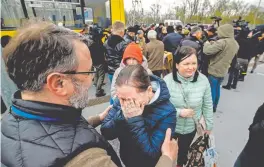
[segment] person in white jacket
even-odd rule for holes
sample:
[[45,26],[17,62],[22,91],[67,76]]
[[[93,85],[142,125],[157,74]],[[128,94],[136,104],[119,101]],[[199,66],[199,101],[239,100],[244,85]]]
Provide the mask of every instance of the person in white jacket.
[[111,96],[114,100],[116,96],[116,80],[121,70],[128,65],[135,65],[140,64],[145,68],[149,75],[152,75],[152,73],[150,69],[149,70],[147,60],[143,55],[140,47],[137,43],[136,45],[134,42],[128,45],[124,52],[123,58],[120,64],[120,67],[115,71],[112,82],[111,87]]

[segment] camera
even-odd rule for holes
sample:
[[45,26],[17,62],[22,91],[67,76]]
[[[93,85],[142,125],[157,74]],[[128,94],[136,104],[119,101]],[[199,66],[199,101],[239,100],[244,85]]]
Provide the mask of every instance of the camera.
[[221,17],[213,16],[209,19],[215,20],[214,21],[213,25],[217,24],[218,28],[220,25],[220,21],[223,19]]
[[220,17],[214,16],[209,19],[211,19],[217,21],[221,21],[223,19]]

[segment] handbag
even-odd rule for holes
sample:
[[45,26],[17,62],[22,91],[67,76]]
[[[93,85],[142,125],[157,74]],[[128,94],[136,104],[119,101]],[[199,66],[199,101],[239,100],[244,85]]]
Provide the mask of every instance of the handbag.
[[188,160],[185,167],[205,167],[205,165],[204,152],[209,148],[209,144],[208,139],[209,141],[209,136],[206,134],[202,135],[204,136],[199,136],[191,145],[188,151],[188,155],[187,156]]
[[[197,133],[198,137],[199,136],[191,145],[188,151],[188,155],[187,156],[188,160],[185,167],[205,167],[204,152],[209,148],[209,144],[208,139],[209,141],[209,137],[208,135],[203,133],[204,129],[202,125],[198,120],[193,117],[192,119],[194,120]],[[187,97],[186,96],[184,92],[181,83],[180,85],[181,93],[182,93],[184,100],[188,108],[190,108]]]

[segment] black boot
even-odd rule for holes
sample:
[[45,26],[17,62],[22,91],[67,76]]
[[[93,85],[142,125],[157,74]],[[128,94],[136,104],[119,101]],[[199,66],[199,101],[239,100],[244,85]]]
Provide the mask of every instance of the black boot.
[[231,86],[229,85],[225,85],[227,86],[222,86],[222,88],[229,90],[231,89]]
[[231,87],[232,89],[236,89],[236,85],[232,85]]
[[238,79],[238,81],[240,81],[244,82],[244,79],[245,75],[240,75]]
[[216,108],[214,106],[213,108],[213,113],[217,112],[216,111]]
[[96,93],[96,97],[101,97],[106,95],[106,94],[102,88],[101,90]]

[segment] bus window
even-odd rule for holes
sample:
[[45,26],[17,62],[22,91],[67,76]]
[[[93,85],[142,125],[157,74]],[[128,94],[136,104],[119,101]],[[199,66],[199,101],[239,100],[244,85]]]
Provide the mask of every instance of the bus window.
[[110,4],[110,1],[108,0],[93,1],[89,1],[85,0],[85,7],[92,8],[93,14],[93,22],[98,24],[98,26],[105,28],[109,27],[111,24]]
[[84,10],[85,24],[88,24],[89,25],[93,23],[93,12],[92,8],[86,8],[85,6]]
[[13,27],[19,27],[22,18],[25,18],[24,15],[20,1],[21,0],[1,0],[1,29]]
[[80,28],[82,24],[82,17],[80,9],[80,4],[79,0],[57,0],[49,2],[47,2],[47,0],[43,1],[39,0],[40,1],[36,1],[26,2],[26,6],[28,13],[29,17],[35,17],[35,16],[42,19],[46,21],[51,21],[55,24],[57,24],[61,23],[66,27],[73,28],[75,27]]

